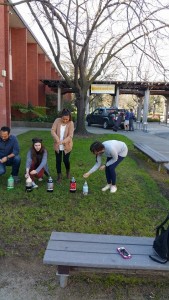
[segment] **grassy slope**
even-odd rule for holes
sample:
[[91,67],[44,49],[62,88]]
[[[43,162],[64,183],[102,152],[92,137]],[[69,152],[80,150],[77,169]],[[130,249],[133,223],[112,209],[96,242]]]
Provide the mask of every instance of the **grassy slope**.
[[[97,171],[88,178],[89,192],[88,196],[82,196],[82,188],[84,181],[82,175],[92,167],[95,161],[95,157],[89,151],[90,144],[95,140],[95,137],[85,138],[74,137],[74,146],[71,156],[71,174],[76,178],[77,184],[77,191],[74,195],[69,192],[69,182],[65,176],[65,169],[63,165],[63,180],[61,185],[55,184],[53,193],[46,193],[46,179],[38,184],[40,188],[29,193],[25,193],[25,180],[24,175],[26,154],[30,146],[32,137],[38,136],[43,138],[45,144],[48,150],[49,156],[48,162],[52,176],[55,182],[56,175],[55,164],[55,157],[53,149],[53,142],[49,132],[45,131],[31,131],[18,137],[21,150],[22,162],[20,171],[21,183],[13,188],[15,189],[7,192],[6,185],[7,179],[10,173],[10,168],[7,168],[7,173],[1,177],[0,223],[1,230],[0,245],[0,255],[6,255],[17,254],[25,256],[43,255],[47,242],[52,231],[69,231],[89,233],[115,234],[124,235],[155,236],[154,228],[166,215],[166,211],[169,210],[169,203],[167,199],[162,196],[155,181],[142,169],[139,168],[137,164],[130,156],[130,152],[133,148],[132,142],[126,137],[119,135],[114,136],[118,139],[126,142],[129,148],[129,156],[117,167],[117,184],[118,190],[114,195],[108,192],[102,193],[101,189],[105,184],[105,176],[103,171]],[[101,136],[97,136],[97,140],[102,141],[112,139],[112,135]]]

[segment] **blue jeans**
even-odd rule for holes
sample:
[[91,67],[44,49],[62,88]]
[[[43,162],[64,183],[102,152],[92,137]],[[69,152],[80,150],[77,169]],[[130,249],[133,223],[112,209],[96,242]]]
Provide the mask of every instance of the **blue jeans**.
[[6,173],[6,166],[12,166],[12,170],[11,175],[14,176],[18,176],[21,160],[20,156],[18,154],[17,156],[13,156],[15,157],[9,159],[6,163],[0,163],[0,175],[2,175]]
[[[107,182],[109,184],[115,185],[116,183],[116,174],[115,169],[118,165],[124,158],[125,157],[118,156],[118,160],[109,166],[108,167],[107,166],[105,170]],[[112,158],[110,158],[108,156],[107,161],[107,162]]]

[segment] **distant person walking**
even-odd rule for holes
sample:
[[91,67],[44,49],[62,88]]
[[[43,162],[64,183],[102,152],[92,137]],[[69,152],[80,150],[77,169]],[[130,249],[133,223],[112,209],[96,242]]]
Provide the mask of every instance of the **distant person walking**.
[[19,170],[21,161],[19,154],[20,151],[18,142],[17,138],[13,135],[10,134],[10,128],[6,126],[2,126],[0,132],[0,176],[6,173],[6,167],[11,166],[12,168],[11,176],[12,175],[14,179],[15,184],[16,182],[17,184],[20,180],[18,177]]
[[[107,181],[107,185],[103,188],[102,189],[103,192],[110,190],[111,193],[115,193],[117,191],[116,180],[116,173],[115,169],[122,161],[127,155],[128,151],[127,145],[123,142],[116,140],[109,140],[102,143],[98,141],[94,142],[90,147],[90,151],[95,155],[96,155],[96,162],[94,166],[86,173],[82,176],[85,178],[89,177],[92,173],[99,169],[100,170],[105,170],[106,177]],[[107,160],[106,159],[106,164],[101,165],[102,161],[102,155],[106,156]]]
[[57,180],[58,183],[61,183],[62,175],[61,170],[61,166],[62,158],[63,156],[63,160],[66,170],[66,175],[69,180],[70,176],[70,155],[73,145],[74,124],[72,120],[70,111],[67,109],[63,109],[61,113],[61,117],[55,120],[51,129],[51,133],[54,139],[54,145],[56,160]]
[[126,110],[125,115],[124,127],[125,131],[129,131],[129,112],[130,111]]
[[134,124],[135,116],[133,110],[134,109],[130,109],[129,116],[129,131],[134,131]]

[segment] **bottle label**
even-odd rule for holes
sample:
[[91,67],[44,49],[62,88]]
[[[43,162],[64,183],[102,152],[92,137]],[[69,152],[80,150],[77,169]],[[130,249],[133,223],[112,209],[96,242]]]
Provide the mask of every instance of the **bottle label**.
[[76,182],[70,182],[70,191],[76,191]]
[[10,189],[14,188],[14,180],[10,178],[9,180],[8,178],[8,184],[7,188]]
[[53,186],[53,182],[49,182],[47,186],[48,191],[49,190],[53,190],[54,184]]
[[84,187],[83,188],[83,194],[86,195],[88,194],[88,187],[86,186]]

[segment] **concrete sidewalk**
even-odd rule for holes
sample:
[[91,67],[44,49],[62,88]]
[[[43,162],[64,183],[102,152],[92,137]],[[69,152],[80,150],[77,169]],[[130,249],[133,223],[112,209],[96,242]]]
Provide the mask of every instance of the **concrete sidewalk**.
[[[124,130],[120,130],[116,133],[111,129],[106,130],[100,127],[93,126],[87,127],[88,132],[94,133],[97,134],[101,134],[112,133],[112,138],[113,140],[113,136],[117,134],[121,134],[126,136],[134,142],[140,142],[145,144],[151,147],[155,150],[169,158],[169,126],[165,124],[160,123],[162,124],[152,122],[148,124],[148,128],[147,132],[142,131],[144,130],[139,129],[135,129],[135,131],[133,131],[125,132]],[[106,136],[105,139],[106,141]]]
[[[140,142],[150,146],[155,150],[159,152],[169,158],[169,125],[156,123],[153,122],[148,124],[148,130],[149,131],[145,132],[140,129],[137,129],[134,131],[125,132],[124,130],[120,130],[116,133],[111,129],[103,129],[102,127],[96,126],[86,126],[88,132],[95,134],[105,134],[105,141],[106,139],[106,134],[112,134],[112,139],[117,134],[121,134],[126,136],[134,142]],[[11,129],[11,133],[15,135],[18,135],[26,132],[32,130],[37,130],[42,131],[46,130],[50,132],[50,128],[39,128],[21,127],[23,128],[17,127],[15,127]]]

